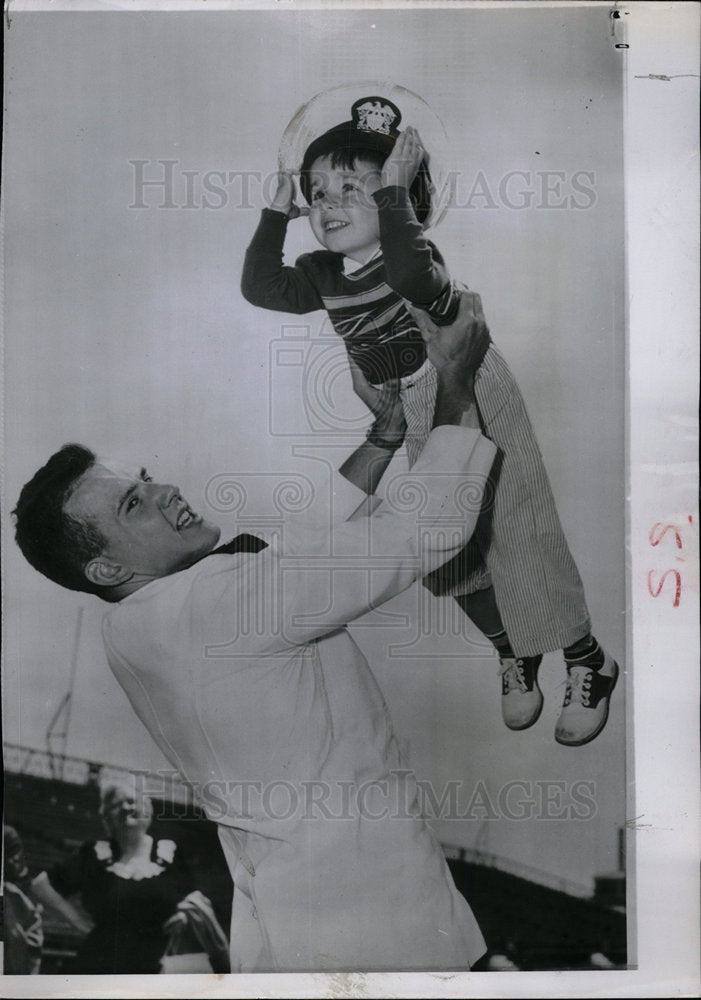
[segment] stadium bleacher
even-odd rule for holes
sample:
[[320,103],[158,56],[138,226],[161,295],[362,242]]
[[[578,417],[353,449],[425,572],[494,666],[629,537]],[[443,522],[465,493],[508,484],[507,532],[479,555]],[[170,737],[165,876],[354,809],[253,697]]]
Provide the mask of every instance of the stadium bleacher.
[[521,970],[590,969],[592,954],[602,953],[618,968],[626,965],[626,916],[624,908],[604,906],[595,898],[583,899],[487,866],[450,859],[448,863],[457,887],[468,900],[481,927],[491,953],[506,954]]
[[[596,891],[586,898],[533,880],[499,866],[499,858],[460,849],[452,852],[445,848],[456,886],[466,896],[483,930],[491,954],[503,954],[521,970],[592,969],[592,955],[601,955],[615,967],[626,967],[625,880],[621,872],[595,879]],[[66,858],[83,841],[105,837],[99,814],[99,780],[107,769],[113,777],[120,770],[85,761],[75,761],[67,769],[30,751],[13,748],[5,752],[5,822],[15,827],[23,839],[32,876]],[[174,839],[184,854],[199,888],[210,898],[222,927],[229,927],[232,885],[215,827],[182,793],[171,798],[153,797],[154,817],[150,832],[154,837]],[[77,937],[70,927],[51,915],[46,920],[43,972],[60,972],[75,950]],[[488,959],[479,968],[489,969]]]

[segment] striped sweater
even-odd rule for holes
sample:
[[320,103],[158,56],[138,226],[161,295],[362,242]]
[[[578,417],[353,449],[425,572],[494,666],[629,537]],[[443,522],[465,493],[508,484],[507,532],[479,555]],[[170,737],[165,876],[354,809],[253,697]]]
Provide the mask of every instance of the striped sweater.
[[293,267],[283,265],[283,250],[288,218],[280,212],[264,209],[257,229],[246,253],[241,287],[244,297],[254,305],[273,310],[300,314],[320,309],[326,310],[335,330],[344,340],[348,352],[370,382],[375,385],[416,372],[426,360],[425,346],[419,330],[405,306],[404,298],[425,309],[436,323],[443,325],[454,321],[459,302],[457,288],[451,280],[439,251],[425,237],[404,188],[387,187],[373,195],[378,205],[381,253],[349,275],[343,272],[344,255],[324,250],[302,255]]

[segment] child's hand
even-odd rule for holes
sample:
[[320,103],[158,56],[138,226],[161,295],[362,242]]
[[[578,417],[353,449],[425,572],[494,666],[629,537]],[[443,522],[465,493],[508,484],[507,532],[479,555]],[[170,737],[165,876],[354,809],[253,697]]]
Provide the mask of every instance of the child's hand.
[[272,210],[280,212],[291,219],[304,215],[308,215],[310,210],[306,207],[300,207],[295,204],[295,185],[291,174],[287,172],[279,172],[277,189],[270,206]]
[[400,186],[410,188],[425,155],[425,151],[417,131],[409,125],[398,137],[394,147],[383,166],[381,174],[382,186]]

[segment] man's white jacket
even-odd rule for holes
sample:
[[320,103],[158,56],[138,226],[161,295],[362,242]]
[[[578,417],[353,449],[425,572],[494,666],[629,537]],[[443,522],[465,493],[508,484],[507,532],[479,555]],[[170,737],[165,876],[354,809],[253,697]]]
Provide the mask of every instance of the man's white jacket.
[[403,764],[385,702],[366,660],[344,626],[403,590],[459,551],[473,531],[496,448],[476,430],[446,426],[434,430],[412,472],[394,479],[383,508],[371,518],[335,525],[306,524],[292,528],[260,553],[210,555],[188,569],[150,583],[115,605],[104,617],[103,635],[110,666],[139,716],[167,758],[195,788],[206,814],[216,823],[235,886],[231,932],[232,971],[412,970],[467,969],[484,951],[484,942],[468,904],[455,888],[438,843],[419,814],[415,777]]

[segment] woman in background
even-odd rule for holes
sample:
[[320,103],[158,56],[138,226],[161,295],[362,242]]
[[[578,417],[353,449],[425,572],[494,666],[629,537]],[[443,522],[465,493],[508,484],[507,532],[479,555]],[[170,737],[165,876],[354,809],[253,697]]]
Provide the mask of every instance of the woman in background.
[[78,953],[69,971],[74,974],[158,973],[169,936],[163,925],[176,913],[178,905],[195,888],[172,840],[155,840],[148,833],[153,813],[149,797],[136,794],[125,784],[111,784],[103,790],[100,812],[109,840],[86,841],[67,862],[58,865],[49,874],[42,872],[33,882],[36,895],[55,905],[55,892],[65,899],[79,894],[81,903],[94,925],[79,946]]

